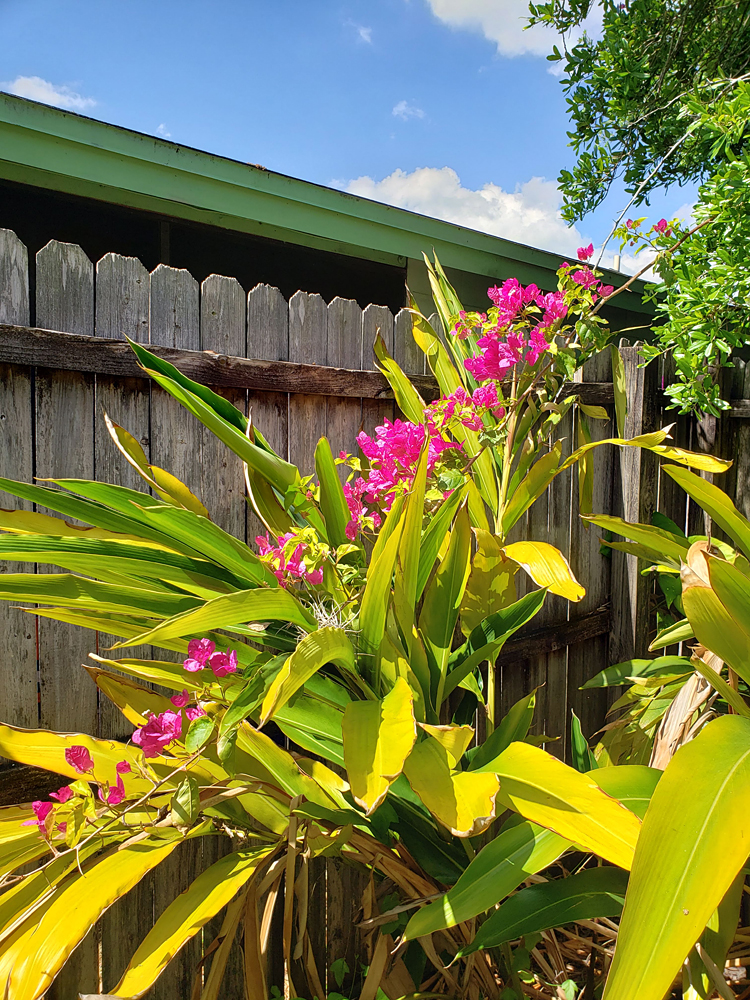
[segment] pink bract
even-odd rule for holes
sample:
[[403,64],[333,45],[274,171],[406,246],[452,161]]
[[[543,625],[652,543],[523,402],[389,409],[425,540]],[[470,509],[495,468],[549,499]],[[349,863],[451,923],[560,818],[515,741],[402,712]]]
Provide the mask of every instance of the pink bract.
[[216,677],[220,678],[237,671],[238,663],[237,652],[233,650],[228,653],[220,652],[213,653],[208,660],[208,665]]
[[185,670],[189,672],[197,672],[205,667],[208,659],[215,650],[215,643],[205,638],[190,640],[188,647],[188,657],[183,664]]
[[89,751],[83,746],[79,745],[75,745],[65,750],[65,758],[67,763],[80,774],[89,773],[93,771],[94,763]]
[[171,703],[178,708],[184,708],[188,703],[190,696],[186,688],[180,693],[175,695],[170,698]]
[[149,720],[146,725],[136,730],[133,734],[132,739],[134,743],[142,748],[145,757],[151,757],[158,756],[162,749],[181,736],[182,732],[182,722],[181,713],[166,711],[158,715],[153,715]]
[[56,792],[50,793],[50,798],[55,800],[61,804],[66,802],[73,796],[73,792],[70,786],[63,786]]

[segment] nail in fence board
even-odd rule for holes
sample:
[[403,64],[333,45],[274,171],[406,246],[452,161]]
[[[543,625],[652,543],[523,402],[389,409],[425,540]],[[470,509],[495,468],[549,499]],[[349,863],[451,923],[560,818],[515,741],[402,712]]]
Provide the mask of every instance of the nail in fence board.
[[[36,727],[38,722],[36,621],[34,617],[4,601],[0,607],[0,625],[4,654],[0,661],[0,688],[3,692],[6,720],[24,727]],[[4,363],[0,368],[0,476],[30,483],[34,473],[32,422],[32,391],[33,369]],[[0,229],[0,322],[23,324],[29,322],[28,256],[26,248],[13,231]],[[32,504],[0,492],[0,507],[31,510]],[[2,562],[0,566],[0,573],[32,572],[33,564]],[[7,763],[0,759],[0,769]]]
[[[200,492],[202,457],[202,428],[199,422],[175,400],[157,386],[151,385],[151,462],[179,478],[196,494]],[[199,285],[189,272],[160,264],[151,274],[150,325],[150,343],[200,351]],[[154,912],[157,918],[170,902],[192,882],[203,868],[201,841],[190,841],[182,844],[159,868],[159,875],[155,881]],[[200,953],[200,934],[183,949],[160,977],[156,993],[158,997],[190,997]]]
[[[35,397],[36,409],[35,436],[36,477],[94,478],[94,380],[92,376],[37,368]],[[38,618],[38,641],[41,727],[65,731],[97,732],[97,690],[81,668],[95,640],[93,634],[73,626]],[[36,256],[36,318],[41,325],[86,335],[94,334],[94,266],[79,246],[52,240]],[[97,934],[90,933],[61,972],[50,993],[61,1000],[79,992],[96,991],[98,982]],[[38,572],[55,572],[54,567],[38,566]]]

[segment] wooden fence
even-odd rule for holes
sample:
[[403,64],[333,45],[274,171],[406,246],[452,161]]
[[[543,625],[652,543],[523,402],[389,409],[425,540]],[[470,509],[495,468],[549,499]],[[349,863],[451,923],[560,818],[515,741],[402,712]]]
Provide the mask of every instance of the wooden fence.
[[[377,328],[402,368],[414,376],[427,396],[437,390],[412,339],[409,313],[337,298],[327,305],[319,295],[298,291],[287,303],[277,289],[260,284],[246,294],[235,279],[211,274],[201,285],[186,271],[160,265],[150,275],[137,259],[108,254],[94,265],[78,246],[52,241],[29,263],[26,249],[11,231],[0,230],[0,475],[26,481],[44,477],[93,478],[140,489],[141,481],[111,443],[102,421],[104,411],[138,438],[151,461],[177,475],[203,500],[220,526],[251,543],[260,527],[245,503],[242,464],[168,395],[142,376],[123,337],[146,343],[191,376],[210,384],[252,417],[278,451],[310,474],[316,442],[325,433],[335,451],[353,449],[360,425],[369,431],[395,412],[386,382],[374,369],[371,347]],[[529,631],[506,647],[497,665],[497,709],[502,714],[521,696],[538,687],[538,731],[561,737],[550,750],[565,757],[571,708],[580,716],[585,734],[592,735],[605,719],[606,692],[580,692],[580,684],[605,666],[646,650],[652,586],[628,555],[601,553],[598,531],[586,529],[577,515],[577,471],[562,473],[514,532],[514,537],[546,540],[562,549],[588,593],[577,606],[552,597]],[[23,726],[88,732],[125,740],[131,730],[79,667],[95,645],[90,633],[1,605],[0,720]],[[113,987],[145,928],[199,871],[227,848],[212,842],[189,843],[108,913],[74,956],[49,996],[61,1000]],[[700,517],[648,452],[602,448],[595,452],[594,510],[648,522],[657,507],[684,527],[699,531]],[[332,861],[316,862],[309,909],[319,969],[342,957],[354,968],[356,899],[363,888],[361,875]],[[739,456],[725,484],[748,515],[750,448],[750,367],[733,370],[734,419],[697,421],[679,418],[674,432],[677,444]],[[628,377],[627,436],[654,429],[675,418],[664,413],[659,366],[639,367],[636,347],[621,345]],[[217,929],[212,925],[180,954],[149,996],[163,1000],[189,998],[202,938],[210,942]],[[613,408],[609,359],[601,356],[585,365],[579,390],[584,401]],[[33,769],[7,768],[0,772],[0,803],[48,792]],[[222,994],[230,1000],[242,998],[239,949]],[[574,414],[570,412],[557,431],[567,454],[577,444]],[[594,422],[593,433],[602,438],[615,433],[611,423]],[[1,494],[0,505],[14,507],[20,502]],[[271,948],[272,981],[280,957]],[[107,648],[111,638],[100,634],[95,647]]]

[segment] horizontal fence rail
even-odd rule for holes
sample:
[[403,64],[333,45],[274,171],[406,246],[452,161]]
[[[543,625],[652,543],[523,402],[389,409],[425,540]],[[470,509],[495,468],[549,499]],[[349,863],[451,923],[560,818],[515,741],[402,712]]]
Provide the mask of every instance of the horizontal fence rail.
[[[411,313],[337,298],[326,304],[320,295],[298,291],[287,301],[276,288],[261,284],[246,292],[235,279],[213,274],[199,284],[188,271],[161,265],[149,273],[137,259],[108,254],[94,264],[78,246],[52,241],[31,260],[16,234],[0,229],[0,476],[27,481],[37,478],[93,478],[140,490],[142,482],[110,442],[102,413],[132,432],[151,461],[179,477],[203,500],[217,524],[251,544],[262,528],[246,504],[242,463],[140,370],[126,338],[143,344],[195,380],[212,386],[252,419],[279,453],[310,474],[319,437],[328,435],[334,452],[354,450],[359,429],[368,432],[398,414],[387,382],[375,368],[372,346],[377,332],[426,400],[436,398],[439,389],[411,335]],[[537,689],[536,735],[558,737],[548,748],[560,757],[568,756],[570,713],[575,710],[588,737],[602,727],[611,697],[605,689],[581,691],[581,685],[605,666],[646,653],[652,624],[653,584],[630,555],[603,547],[599,531],[579,519],[577,469],[563,471],[513,529],[511,540],[545,540],[561,549],[587,593],[575,606],[552,595],[532,625],[506,645],[496,664],[496,715],[500,717],[520,698]],[[2,720],[22,726],[89,732],[106,738],[127,739],[131,729],[80,669],[91,651],[107,648],[113,641],[0,604]],[[224,844],[191,842],[108,912],[78,950],[48,996],[54,1000],[105,990],[118,980],[144,931],[196,874],[230,848]],[[691,534],[705,529],[702,515],[660,470],[656,456],[633,449],[594,451],[594,511],[648,523],[657,509]],[[677,416],[672,438],[677,445],[737,458],[722,483],[746,515],[750,513],[750,370],[741,361],[729,374],[730,418],[696,420]],[[365,884],[363,875],[328,858],[311,859],[309,912],[315,915],[314,950],[319,970],[341,959],[355,968],[357,906]],[[663,362],[642,368],[637,347],[620,342],[628,389],[627,437],[673,423],[662,389],[671,372]],[[562,387],[585,403],[605,407],[610,419],[590,422],[593,440],[615,436],[610,358],[607,351],[585,363],[579,380]],[[148,996],[152,999],[189,997],[202,948],[217,931],[211,924],[181,953]],[[0,771],[0,804],[47,795],[61,780],[31,767],[7,767]],[[575,407],[562,418],[555,432],[566,457],[579,444]],[[242,999],[241,953],[236,947],[222,994],[229,1000]],[[269,977],[280,988],[280,954],[271,937]],[[28,506],[2,494],[2,507]],[[34,569],[0,564],[0,573]],[[325,971],[323,985],[336,990],[333,977]]]

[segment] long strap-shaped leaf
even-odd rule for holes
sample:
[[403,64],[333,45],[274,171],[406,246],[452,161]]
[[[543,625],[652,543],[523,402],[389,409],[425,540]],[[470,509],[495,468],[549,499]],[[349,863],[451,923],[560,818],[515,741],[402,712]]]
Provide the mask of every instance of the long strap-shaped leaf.
[[217,913],[221,910],[253,875],[259,865],[270,854],[270,847],[259,850],[236,851],[217,861],[195,879],[190,886],[167,907],[138,947],[113,994],[124,1000],[135,1000],[146,993],[180,949]]
[[651,801],[637,846],[615,955],[605,991],[605,1000],[662,1000],[684,960],[747,858],[750,835],[750,720],[736,716],[724,716],[708,724],[694,740],[683,746],[669,763]]

